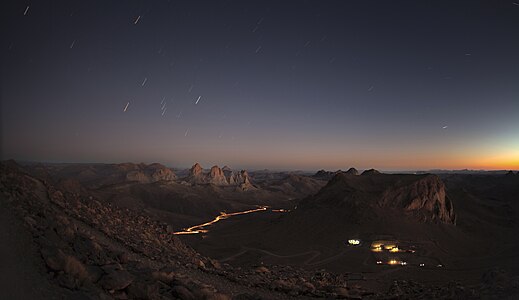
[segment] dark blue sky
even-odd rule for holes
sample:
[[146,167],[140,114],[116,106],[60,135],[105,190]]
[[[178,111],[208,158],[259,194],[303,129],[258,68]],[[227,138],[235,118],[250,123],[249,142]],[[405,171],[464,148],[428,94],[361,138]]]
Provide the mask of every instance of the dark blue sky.
[[226,164],[235,167],[289,169],[345,168],[416,169],[439,168],[519,168],[519,4],[512,1],[360,1],[8,1],[2,5],[1,73],[2,159],[81,162],[157,161],[173,166],[186,167],[199,160],[203,165]]

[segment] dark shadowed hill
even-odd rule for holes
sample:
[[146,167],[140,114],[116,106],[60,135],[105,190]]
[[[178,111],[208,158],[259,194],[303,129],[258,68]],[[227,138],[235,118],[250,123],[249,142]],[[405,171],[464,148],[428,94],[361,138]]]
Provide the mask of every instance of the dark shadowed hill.
[[322,189],[315,196],[307,198],[299,204],[299,210],[312,210],[320,206],[327,206],[343,213],[346,218],[360,222],[385,217],[408,218],[422,222],[431,222],[454,223],[455,217],[453,206],[446,194],[445,186],[437,175],[398,175],[382,174],[375,171],[365,171],[361,176],[339,173]]
[[172,170],[163,165],[158,163],[146,164],[142,163],[138,164],[132,163],[122,163],[118,164],[46,164],[48,165],[39,164],[26,166],[25,169],[32,174],[38,177],[54,183],[63,180],[75,180],[88,188],[99,188],[108,185],[131,182],[145,183],[149,183],[161,181],[172,181],[176,179],[176,176]]
[[270,182],[268,184],[264,184],[264,189],[280,192],[284,194],[292,195],[292,197],[302,198],[306,196],[315,194],[326,182],[322,180],[313,178],[312,177],[294,174],[288,174],[283,178],[279,180]]

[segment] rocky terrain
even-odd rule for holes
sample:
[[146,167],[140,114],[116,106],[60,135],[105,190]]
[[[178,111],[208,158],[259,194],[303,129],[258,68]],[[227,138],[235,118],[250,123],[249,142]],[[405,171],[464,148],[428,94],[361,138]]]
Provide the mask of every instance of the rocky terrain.
[[273,180],[268,182],[263,185],[264,189],[272,191],[278,191],[288,195],[292,195],[292,197],[301,198],[317,193],[326,183],[325,181],[307,176],[295,174],[289,174],[278,180]]
[[[33,253],[31,260],[25,261],[15,259],[1,263],[9,270],[23,269],[24,273],[31,274],[33,282],[38,282],[39,295],[45,298],[96,299],[253,299],[328,298],[366,299],[449,298],[477,299],[483,297],[500,299],[516,294],[519,287],[517,278],[500,269],[492,270],[484,274],[479,285],[467,286],[455,281],[442,285],[426,284],[411,280],[396,280],[383,290],[375,289],[353,273],[331,273],[325,270],[304,268],[279,264],[251,264],[240,266],[223,263],[198,253],[174,235],[172,226],[141,210],[120,207],[105,199],[99,198],[78,180],[62,178],[58,180],[47,181],[48,176],[37,177],[34,172],[29,173],[13,162],[0,163],[0,195],[2,215],[13,219],[2,228],[3,232],[17,233],[8,237],[15,244],[23,245]],[[441,193],[426,192],[428,201],[414,200],[417,195],[434,188],[442,190],[437,181],[426,176],[418,180],[405,181],[405,185],[396,184],[379,203],[383,205],[390,195],[399,201],[399,207],[428,216],[436,212],[429,210],[428,202],[441,200]],[[28,291],[1,288],[0,294],[13,298],[34,298]],[[125,170],[142,172],[147,178],[147,185],[160,168],[139,167],[135,170],[133,166]],[[315,197],[319,199],[341,179],[340,188],[347,189],[343,176],[355,176],[341,174]],[[452,214],[437,214],[435,218],[423,219],[432,222],[450,222]],[[15,286],[18,276],[4,278],[2,284]],[[1,250],[8,257],[20,255],[4,245]],[[407,193],[402,192],[402,186],[412,186]],[[168,172],[158,172],[168,178]],[[220,176],[219,172],[215,169],[215,175]]]
[[252,184],[249,176],[246,170],[242,170],[238,172],[235,172],[227,166],[222,169],[217,166],[213,166],[208,173],[204,173],[204,171],[202,167],[199,163],[195,163],[191,168],[189,174],[185,179],[185,182],[192,184],[212,184],[218,186],[236,186],[242,189],[242,190],[246,190],[254,188]]
[[27,166],[27,171],[38,177],[54,183],[64,180],[73,180],[78,182],[88,188],[99,188],[105,186],[130,182],[147,183],[162,181],[173,181],[177,179],[175,173],[170,169],[159,163],[147,164],[122,163],[120,164],[54,164],[50,165],[32,164]]
[[332,296],[361,293],[347,286],[339,277],[324,272],[319,279],[311,273],[287,267],[268,268],[263,265],[249,270],[237,269],[200,255],[185,245],[172,234],[172,227],[132,210],[119,208],[100,202],[91,196],[87,197],[77,194],[63,191],[25,173],[12,163],[0,164],[0,185],[2,192],[2,202],[7,203],[6,208],[23,220],[27,230],[31,233],[42,263],[47,267],[41,279],[50,281],[56,288],[52,293],[66,297],[85,297],[95,299],[175,299],[281,299],[293,296]]
[[267,185],[257,186],[246,170],[235,171],[227,166],[221,169],[215,166],[208,170],[204,170],[200,164],[195,163],[191,169],[186,170],[178,169],[174,170],[157,163],[147,165],[143,164],[125,163],[121,164],[24,164],[24,169],[32,175],[45,181],[63,190],[80,194],[90,193],[102,201],[125,208],[137,210],[142,210],[176,227],[183,227],[200,222],[224,211],[237,211],[253,208],[259,205],[275,206],[279,208],[286,208],[294,205],[288,200],[297,198],[304,195],[293,189],[268,189]]
[[312,177],[315,178],[328,181],[332,179],[334,176],[338,174],[357,175],[359,174],[358,170],[354,168],[350,168],[346,171],[338,170],[333,172],[322,169],[316,172]]
[[[219,225],[206,238],[186,237],[186,242],[205,254],[241,267],[260,262],[301,266],[308,270],[325,269],[340,274],[348,274],[347,285],[356,284],[377,295],[368,297],[384,297],[386,288],[403,298],[481,298],[498,298],[516,294],[519,270],[519,260],[514,258],[514,249],[519,243],[515,235],[516,226],[518,185],[515,175],[477,177],[400,174],[383,174],[375,170],[370,170],[362,175],[338,173],[317,193],[298,202],[294,210],[278,216],[250,217],[242,221],[238,220]],[[410,254],[402,254],[409,263],[406,267],[385,267],[377,265],[378,256],[370,251],[370,243],[378,239],[400,240],[414,251]],[[353,237],[360,239],[364,244],[359,247],[348,247],[346,241]],[[508,283],[488,283],[488,277]],[[418,265],[424,262],[431,267],[423,268]],[[363,274],[360,281],[353,281],[359,274]]]
[[380,217],[376,215],[377,211],[384,210],[393,210],[400,218],[401,212],[405,215],[425,222],[430,221],[435,222],[454,223],[455,219],[454,209],[450,200],[446,195],[445,186],[437,175],[396,175],[382,174],[375,170],[366,170],[359,177],[351,173],[337,173],[330,181],[317,195],[306,199],[300,203],[299,208],[304,211],[307,207],[312,210],[316,206],[327,206],[337,208],[349,208],[345,210],[356,214],[348,216],[353,219],[362,220],[369,220]]

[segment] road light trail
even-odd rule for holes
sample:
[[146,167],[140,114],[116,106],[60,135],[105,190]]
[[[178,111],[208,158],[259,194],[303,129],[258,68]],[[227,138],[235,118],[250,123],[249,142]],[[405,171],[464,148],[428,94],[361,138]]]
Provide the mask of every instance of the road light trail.
[[209,226],[221,220],[226,219],[233,216],[247,214],[261,211],[265,211],[270,207],[266,206],[261,206],[256,209],[253,209],[239,212],[229,213],[221,212],[220,215],[211,221],[198,225],[193,226],[186,229],[182,231],[176,232],[173,233],[176,235],[195,234],[204,233],[208,232],[208,230],[203,228]]

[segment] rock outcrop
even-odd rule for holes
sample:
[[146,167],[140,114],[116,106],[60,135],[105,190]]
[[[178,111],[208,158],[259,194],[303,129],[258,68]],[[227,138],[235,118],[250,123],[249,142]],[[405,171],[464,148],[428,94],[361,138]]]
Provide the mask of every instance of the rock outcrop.
[[235,177],[235,182],[241,190],[250,190],[255,188],[254,186],[251,182],[251,180],[247,171],[245,170],[241,170]]
[[247,171],[246,170],[242,170],[236,175],[235,180],[236,183],[241,185],[242,184],[249,184],[251,183],[249,175]]
[[216,185],[228,185],[229,183],[223,172],[219,167],[215,165],[215,166],[212,167],[209,174],[209,183]]
[[322,189],[315,196],[304,200],[300,206],[303,210],[305,206],[322,205],[332,207],[339,210],[344,210],[352,220],[356,218],[365,221],[372,219],[378,219],[380,211],[385,214],[393,212],[396,219],[403,214],[414,220],[425,222],[455,223],[455,215],[453,206],[450,200],[446,195],[445,186],[439,177],[435,175],[415,175],[381,174],[374,170],[364,171],[363,176],[350,176],[342,173],[338,174]]
[[341,173],[345,173],[341,170],[333,171],[327,171],[323,169],[322,169],[318,171],[311,177],[322,180],[327,180],[327,181],[334,177],[335,175]]
[[[336,173],[336,172],[328,171],[322,169],[318,171],[311,177],[313,177],[318,179],[327,180],[328,180],[332,178]],[[337,172],[341,172],[339,171],[341,170],[337,171]]]
[[357,175],[359,174],[358,170],[352,167],[353,168],[348,169],[345,173],[345,174],[352,175]]
[[218,186],[236,186],[244,190],[248,189],[253,188],[250,178],[246,170],[242,170],[239,172],[234,172],[230,167],[226,166],[221,169],[216,165],[212,167],[208,173],[204,173],[202,167],[197,162],[191,169],[186,181],[192,184],[212,184]]
[[188,176],[186,181],[193,184],[201,184],[205,183],[205,177],[204,179],[203,169],[199,163],[195,163],[191,168]]
[[[171,169],[168,168],[163,165],[157,163],[153,163],[155,164],[145,165],[146,164],[133,165],[133,167],[126,166],[122,169],[126,171],[126,181],[136,181],[142,183],[148,183],[160,181],[172,181],[176,179],[176,176]],[[124,165],[129,165],[128,163]]]
[[371,169],[363,171],[361,175],[366,176],[372,175],[376,175],[381,174],[378,170],[374,169]]
[[357,175],[359,174],[358,170],[352,167],[353,168],[350,168],[346,171],[338,170],[334,172],[330,171],[323,170],[323,169],[316,172],[312,177],[319,179],[325,180],[329,180],[333,178],[336,175],[340,173],[348,175]]
[[428,221],[448,223],[455,223],[455,216],[452,204],[450,200],[446,195],[445,186],[439,177],[435,175],[428,175],[408,184],[397,184],[393,185],[384,191],[378,203],[381,207],[390,207],[402,209],[415,215],[424,221]]
[[133,171],[131,171],[126,174],[126,180],[129,181],[136,181],[142,183],[148,183],[150,182],[149,178],[145,175],[143,171],[137,170]]
[[155,163],[148,166],[147,166],[145,170],[151,173],[150,175],[153,182],[158,181],[172,181],[176,179],[177,177],[173,171],[169,168],[168,168],[163,165],[156,163]]
[[190,170],[190,175],[193,176],[198,176],[202,175],[203,171],[203,170],[200,164],[199,163],[195,163]]

